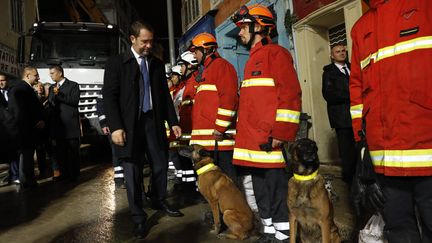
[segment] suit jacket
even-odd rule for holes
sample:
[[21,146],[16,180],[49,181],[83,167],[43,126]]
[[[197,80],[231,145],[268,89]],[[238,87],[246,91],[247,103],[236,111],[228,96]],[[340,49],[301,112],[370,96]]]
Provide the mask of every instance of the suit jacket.
[[[115,146],[115,152],[121,158],[131,158],[136,125],[140,118],[143,93],[143,84],[138,64],[131,50],[129,49],[124,53],[110,58],[106,64],[104,77],[103,96],[103,103],[108,125],[111,132],[120,129],[124,129],[126,133],[126,143],[124,147]],[[158,134],[156,139],[161,146],[168,148],[164,121],[167,121],[170,126],[178,125],[177,117],[174,108],[172,100],[170,96],[165,75],[164,64],[158,59],[153,57],[149,57],[148,62],[152,102],[155,125]]]
[[35,91],[29,84],[22,80],[11,80],[9,83],[8,104],[8,108],[9,112],[13,117],[15,119],[19,134],[19,146],[22,148],[30,148],[34,147],[36,142],[37,136],[37,130],[36,125],[39,121],[43,120],[43,106],[39,101]]
[[49,106],[49,113],[50,135],[54,138],[68,139],[79,138],[81,133],[80,130],[80,121],[78,107],[80,95],[80,91],[79,86],[77,83],[66,78],[64,82],[59,89],[59,93],[55,96],[53,91],[54,85],[50,87],[49,92],[48,100]]
[[[323,68],[324,71],[322,77],[322,93],[324,98],[327,102],[327,110],[330,123],[332,128],[348,128],[352,126],[351,122],[350,107],[349,84],[349,78],[343,73],[339,69],[334,63],[328,65]],[[351,64],[347,63],[349,69]]]

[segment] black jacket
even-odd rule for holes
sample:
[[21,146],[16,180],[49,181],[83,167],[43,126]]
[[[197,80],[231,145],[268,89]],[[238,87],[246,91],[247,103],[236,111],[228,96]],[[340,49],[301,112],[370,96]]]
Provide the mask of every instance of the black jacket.
[[34,147],[37,139],[37,130],[36,125],[39,121],[43,120],[43,107],[39,100],[35,91],[29,84],[22,80],[9,80],[8,106],[8,110],[15,120],[19,133],[19,146],[22,148],[29,148]]
[[[110,58],[106,64],[104,78],[104,85],[102,90],[104,110],[110,131],[113,132],[119,129],[124,129],[126,133],[126,143],[124,147],[115,146],[116,154],[119,158],[131,158],[134,138],[134,133],[136,124],[140,117],[142,100],[143,88],[142,82],[140,82],[140,74],[139,66],[130,48],[127,52]],[[157,129],[157,140],[161,146],[168,148],[164,121],[166,120],[170,126],[178,125],[178,123],[172,100],[170,96],[165,75],[165,71],[164,64],[158,58],[150,57],[148,60],[152,102],[155,125]]]
[[[323,68],[324,71],[322,77],[322,93],[324,98],[327,102],[327,110],[330,123],[332,128],[347,128],[352,127],[350,111],[349,81],[349,78],[343,73],[342,73],[334,63],[328,65]],[[351,64],[347,63],[349,69]]]
[[50,136],[54,138],[69,139],[80,138],[80,120],[78,108],[80,93],[79,85],[77,83],[66,78],[64,82],[59,89],[59,93],[55,96],[53,91],[54,85],[51,86],[49,90],[48,102],[50,107],[49,108],[49,112]]

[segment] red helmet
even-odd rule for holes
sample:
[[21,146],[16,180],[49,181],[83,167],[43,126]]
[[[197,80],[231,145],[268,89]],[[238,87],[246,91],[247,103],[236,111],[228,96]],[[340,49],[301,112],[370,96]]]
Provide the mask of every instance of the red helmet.
[[232,19],[234,23],[238,26],[239,26],[244,23],[250,23],[255,22],[259,24],[264,27],[267,27],[274,28],[275,26],[274,18],[272,13],[266,6],[259,4],[255,4],[248,6],[244,5],[233,15]]
[[217,48],[217,44],[216,39],[212,34],[204,32],[197,35],[192,39],[192,45],[191,50],[193,53],[194,49],[194,48],[198,48],[201,47],[205,49],[208,49],[213,47]]

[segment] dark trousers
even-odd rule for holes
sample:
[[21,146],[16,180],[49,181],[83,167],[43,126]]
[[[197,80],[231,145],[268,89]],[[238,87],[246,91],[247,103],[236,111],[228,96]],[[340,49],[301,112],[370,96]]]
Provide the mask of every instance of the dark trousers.
[[9,181],[12,182],[16,180],[19,180],[19,160],[20,156],[18,152],[14,151],[13,153],[12,151],[8,157],[8,161],[10,161],[9,174]]
[[42,175],[42,173],[46,173],[48,169],[47,164],[46,155],[46,151],[45,144],[43,143],[39,144],[38,144],[36,148],[36,154],[38,166],[39,171]]
[[355,171],[355,167],[357,159],[356,153],[354,136],[352,128],[336,128],[336,130],[338,145],[339,155],[342,162],[342,172],[343,180],[348,183],[351,184]]
[[71,180],[75,180],[78,178],[80,171],[80,142],[78,138],[74,139],[56,139],[56,157],[58,161],[60,167],[60,171],[61,175]]
[[218,150],[217,155],[218,153],[217,164],[226,175],[238,186],[240,185],[238,180],[236,167],[232,164],[233,152],[234,151],[219,151]]
[[288,187],[288,176],[284,168],[271,169],[251,168],[250,170],[252,177],[253,189],[260,216],[263,219],[271,219],[272,223],[264,226],[273,226],[278,231],[289,237],[288,224],[289,220],[288,215],[287,199]]
[[19,167],[19,177],[20,183],[22,187],[32,186],[32,185],[36,184],[36,181],[34,171],[34,155],[35,149],[34,147],[32,148],[24,148],[20,149],[19,164],[18,169]]
[[152,171],[151,178],[151,201],[156,202],[166,199],[167,189],[168,150],[159,143],[158,137],[161,134],[157,134],[153,114],[151,111],[146,113],[141,113],[141,116],[136,127],[133,149],[133,157],[122,159],[123,170],[124,169],[128,200],[133,222],[137,224],[142,223],[146,220],[147,216],[143,209],[142,195],[143,189],[143,166],[145,158],[146,157]]
[[[382,184],[386,201],[383,212],[383,216],[385,221],[384,233],[389,243],[432,243],[432,177],[390,177],[380,176],[380,181]],[[422,235],[420,235],[415,212],[415,208],[417,208]]]

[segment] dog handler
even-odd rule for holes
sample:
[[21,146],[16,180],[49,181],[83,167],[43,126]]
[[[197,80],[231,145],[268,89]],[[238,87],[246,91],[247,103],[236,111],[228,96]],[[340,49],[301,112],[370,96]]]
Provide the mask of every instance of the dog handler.
[[268,33],[275,27],[273,15],[266,6],[255,4],[250,6],[242,6],[238,12],[233,16],[233,21],[240,29],[239,35],[242,43],[250,47],[250,57],[246,64],[244,71],[244,79],[241,85],[237,129],[233,159],[235,165],[246,167],[252,173],[252,181],[259,212],[264,229],[264,234],[258,242],[281,241],[287,241],[289,234],[289,227],[287,203],[288,177],[284,169],[285,163],[281,149],[281,144],[290,141],[294,141],[299,124],[301,105],[301,91],[290,53],[282,47],[272,43]]
[[[389,242],[432,242],[432,151],[432,93],[431,69],[432,63],[432,30],[431,26],[432,0],[371,0],[369,10],[357,21],[352,30],[353,49],[350,84],[351,111],[354,133],[358,142],[363,119],[366,125],[366,137],[375,171],[378,175],[378,181],[381,185],[386,200],[383,206],[383,215],[385,222],[384,233]],[[415,219],[417,207],[419,219]]]

